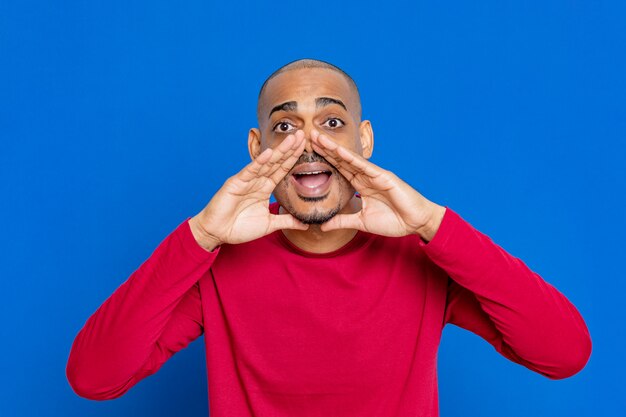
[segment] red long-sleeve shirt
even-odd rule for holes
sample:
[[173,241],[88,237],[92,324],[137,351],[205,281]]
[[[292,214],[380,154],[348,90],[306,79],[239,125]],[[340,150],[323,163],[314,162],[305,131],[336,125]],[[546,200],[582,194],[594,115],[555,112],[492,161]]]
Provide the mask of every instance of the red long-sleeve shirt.
[[[83,397],[102,400],[120,396],[141,379],[157,371],[168,358],[204,332],[211,417],[346,416],[438,416],[436,357],[443,326],[449,322],[480,335],[506,357],[552,379],[569,377],[583,368],[591,353],[591,339],[580,313],[561,293],[447,207],[439,230],[428,244],[416,236],[390,238],[359,232],[347,245],[331,253],[313,255],[292,245],[281,231],[241,245],[224,245],[210,253],[196,243],[187,220],[180,224],[90,318],[74,340],[66,373],[74,390]],[[277,213],[278,205],[272,204],[271,211]]]

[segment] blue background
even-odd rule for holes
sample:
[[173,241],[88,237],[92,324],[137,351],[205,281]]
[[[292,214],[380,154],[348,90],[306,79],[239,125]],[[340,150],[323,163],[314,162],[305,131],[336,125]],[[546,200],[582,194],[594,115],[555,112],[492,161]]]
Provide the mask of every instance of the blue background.
[[626,9],[621,1],[481,2],[261,2],[156,1],[44,2],[23,0],[0,2],[0,187],[2,228],[0,254],[1,331],[0,412],[3,416],[135,416],[208,415],[203,345],[199,339],[117,401],[93,402],[75,396],[65,378],[65,366],[72,340],[90,314],[148,257],[161,240],[187,217],[200,211],[225,179],[247,163],[246,132],[254,125],[257,90],[267,75],[286,62],[306,56],[327,60],[347,70],[360,86],[365,117],[373,121],[376,143],[373,161],[399,175],[432,200],[452,208],[559,289],[577,306],[588,324],[595,347],[586,369],[568,380],[551,381],[501,357],[480,337],[450,325],[445,328],[439,358],[441,416],[594,416],[624,415],[624,326],[621,302],[624,290],[624,169],[626,129]]

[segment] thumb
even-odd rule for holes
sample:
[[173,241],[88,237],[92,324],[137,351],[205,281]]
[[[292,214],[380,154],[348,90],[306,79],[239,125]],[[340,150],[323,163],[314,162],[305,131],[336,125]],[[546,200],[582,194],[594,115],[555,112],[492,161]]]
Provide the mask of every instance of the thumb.
[[359,213],[354,213],[352,214],[339,214],[335,216],[326,222],[321,225],[321,230],[325,232],[333,230],[342,229],[355,229],[363,231],[366,231],[360,218],[359,217]]
[[298,220],[290,214],[282,214],[278,215],[270,214],[270,220],[269,229],[268,233],[272,233],[277,230],[287,229],[306,230],[308,229],[309,225],[303,223]]

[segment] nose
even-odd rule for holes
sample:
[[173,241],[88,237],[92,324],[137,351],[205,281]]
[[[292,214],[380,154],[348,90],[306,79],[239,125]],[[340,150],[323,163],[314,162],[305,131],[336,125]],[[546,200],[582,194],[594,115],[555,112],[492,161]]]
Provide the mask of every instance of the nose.
[[304,134],[305,146],[304,152],[309,153],[309,154],[313,153],[313,151],[311,139],[311,129],[302,129]]

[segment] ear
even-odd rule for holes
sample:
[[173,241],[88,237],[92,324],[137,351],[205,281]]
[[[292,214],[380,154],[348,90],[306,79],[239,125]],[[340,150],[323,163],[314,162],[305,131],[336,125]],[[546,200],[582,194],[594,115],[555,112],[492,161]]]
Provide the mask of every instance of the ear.
[[261,150],[261,131],[257,128],[251,128],[248,135],[248,148],[251,159],[253,160],[260,154]]
[[374,136],[371,124],[369,120],[365,120],[360,123],[359,127],[359,131],[362,151],[362,156],[368,160],[371,156],[373,151],[374,141]]

